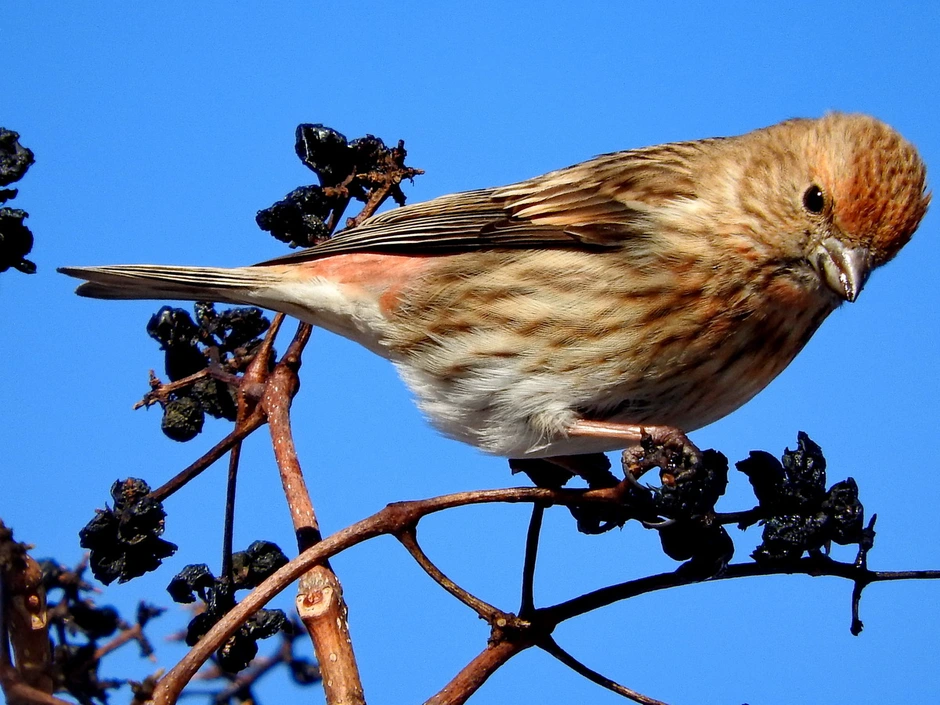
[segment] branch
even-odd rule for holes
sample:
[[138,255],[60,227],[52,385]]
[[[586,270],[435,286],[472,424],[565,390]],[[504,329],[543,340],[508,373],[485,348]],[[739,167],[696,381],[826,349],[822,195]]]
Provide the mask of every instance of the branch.
[[532,644],[505,640],[491,643],[439,692],[426,701],[424,705],[460,705],[468,700],[471,695],[477,691],[490,676],[511,658]]
[[[422,500],[390,504],[375,514],[333,534],[296,557],[264,581],[207,633],[203,638],[160,682],[156,688],[154,702],[160,704],[174,703],[183,686],[218,647],[251,615],[311,568],[355,545],[385,534],[401,535],[425,516],[455,507],[499,502],[514,503],[532,502],[567,505],[612,502],[612,494],[605,490],[561,490],[541,488],[509,488],[456,493]],[[463,682],[473,680],[472,668],[481,668],[479,684],[492,672],[490,668],[498,661],[496,667],[516,653],[529,647],[563,621],[615,602],[649,592],[701,582],[695,578],[672,572],[647,577],[604,588],[550,607],[538,609],[530,620],[531,628],[542,634],[535,637],[496,635],[501,639],[478,656],[458,677]],[[909,579],[940,579],[940,571],[873,571],[828,559],[806,558],[785,565],[733,564],[714,580],[782,574],[830,575],[868,583]],[[463,702],[442,699],[449,686],[428,703]],[[512,628],[524,625],[523,620],[513,620]]]
[[162,486],[151,492],[150,497],[158,501],[163,501],[200,474],[228,452],[234,446],[260,427],[265,421],[263,414],[256,409],[241,425],[237,424],[233,431],[200,458]]
[[555,640],[549,635],[537,645],[538,646],[583,677],[613,692],[621,695],[641,705],[668,705],[663,702],[649,697],[615,682],[608,678],[587,667],[559,646]]
[[538,488],[510,488],[457,493],[423,500],[390,504],[377,513],[334,534],[302,553],[265,580],[219,621],[157,685],[154,692],[154,703],[166,705],[175,702],[185,685],[211,655],[245,620],[307,571],[342,551],[370,539],[387,534],[399,534],[426,515],[461,506],[499,502],[517,503],[538,501],[549,504],[556,503],[564,504],[617,501],[605,490],[557,490]]
[[25,687],[46,693],[53,693],[53,681],[49,674],[52,658],[48,631],[49,620],[46,608],[46,593],[42,583],[42,570],[38,563],[28,554],[26,545],[13,540],[13,532],[0,520],[0,638],[3,664],[12,668],[8,645],[12,643],[15,679],[11,673],[3,676],[4,692],[8,683],[12,686],[20,683]]
[[538,503],[534,503],[527,534],[525,554],[522,577],[521,600],[519,615],[525,618],[535,611],[534,602],[534,579],[539,540],[544,512],[545,505]]
[[[343,597],[341,583],[327,563],[310,568],[299,581],[296,610],[310,636],[322,674],[327,704],[364,705],[365,699],[348,626],[348,609]],[[300,386],[298,374],[302,352],[311,334],[311,325],[301,323],[290,346],[269,377],[261,404],[268,420],[275,456],[300,551],[315,545],[322,539],[319,526],[297,455],[291,429],[290,410],[291,403]]]
[[474,611],[482,618],[491,623],[506,614],[493,606],[478,598],[462,588],[445,575],[427,556],[418,544],[416,534],[416,527],[412,525],[396,535],[398,539],[419,565],[432,579],[457,599]]
[[[870,571],[850,563],[837,562],[828,558],[808,557],[780,564],[742,563],[729,565],[721,574],[710,578],[709,582],[739,578],[789,574],[802,574],[814,577],[839,577],[866,585],[877,582],[918,579],[940,579],[940,570],[908,571]],[[554,606],[538,610],[539,616],[555,624],[608,605],[643,594],[703,582],[700,578],[670,571],[602,588]]]
[[26,684],[12,665],[5,663],[0,663],[0,685],[6,698],[6,702],[10,705],[74,705],[74,704],[51,695]]

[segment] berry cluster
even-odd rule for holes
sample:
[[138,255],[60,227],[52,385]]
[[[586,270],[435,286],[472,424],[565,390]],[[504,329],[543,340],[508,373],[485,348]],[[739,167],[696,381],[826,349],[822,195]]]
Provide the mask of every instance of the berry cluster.
[[[337,131],[320,124],[300,124],[296,131],[295,151],[302,162],[317,174],[320,184],[301,186],[270,207],[257,213],[256,221],[260,228],[293,247],[309,247],[328,239],[350,200],[368,201],[375,188],[387,182],[387,172],[402,168],[405,152],[401,143],[395,148],[388,148],[381,139],[371,135],[348,141],[346,137]],[[388,194],[400,205],[404,204],[405,198],[399,187],[394,184]]]
[[[261,341],[259,337],[270,325],[260,309],[251,307],[229,309],[218,314],[211,303],[196,303],[195,308],[195,321],[185,309],[164,307],[151,317],[147,325],[147,333],[159,343],[165,354],[165,371],[172,383],[205,370],[213,360],[220,370],[231,375],[244,370]],[[237,410],[234,388],[229,384],[206,375],[192,384],[171,393],[163,403],[162,431],[171,439],[182,442],[190,440],[201,432],[206,415],[235,421]]]
[[[658,444],[648,437],[622,455],[624,479],[615,476],[605,455],[578,456],[579,465],[572,469],[593,489],[620,488],[619,502],[579,504],[570,508],[581,533],[598,534],[623,525],[630,520],[637,520],[658,531],[664,554],[684,564],[677,570],[691,578],[704,579],[721,573],[734,555],[734,542],[724,527],[714,507],[728,484],[728,461],[724,455],[714,450],[698,451],[681,442]],[[764,451],[753,451],[735,466],[750,479],[758,504],[740,528],[760,521],[763,525],[762,542],[751,556],[759,563],[798,559],[806,552],[813,554],[835,542],[840,545],[857,544],[863,549],[871,548],[874,533],[863,525],[864,512],[855,482],[851,477],[826,489],[826,463],[821,450],[805,433],[799,432],[797,450],[784,450],[781,461]],[[560,488],[573,477],[573,472],[543,460],[522,459],[509,461],[514,471],[525,472],[539,487]],[[657,467],[660,485],[639,484],[638,479]]]
[[160,538],[163,533],[166,514],[161,503],[149,496],[150,488],[146,482],[135,477],[112,483],[111,491],[114,507],[96,511],[96,515],[79,533],[81,547],[90,550],[89,562],[95,578],[106,585],[116,580],[123,583],[159,567],[163,560],[176,552],[177,546]]
[[[0,206],[0,273],[12,267],[24,273],[35,273],[36,265],[25,257],[31,251],[33,244],[33,234],[23,222],[28,215],[25,211]],[[21,179],[35,160],[31,150],[20,145],[18,133],[0,127],[0,187],[4,187]],[[0,188],[0,205],[17,196],[18,190]]]
[[[141,601],[137,607],[134,627],[123,619],[113,606],[98,606],[88,595],[96,590],[82,578],[82,569],[73,570],[50,559],[41,560],[42,581],[50,606],[48,612],[53,640],[52,671],[55,689],[68,691],[82,705],[108,701],[108,691],[123,685],[124,681],[113,679],[104,679],[99,676],[100,659],[96,654],[99,650],[99,641],[113,636],[118,631],[133,630],[142,657],[150,657],[154,651],[150,641],[143,636],[143,627],[166,610]],[[53,606],[57,594],[61,595]]]
[[764,451],[752,451],[748,458],[737,463],[736,467],[748,477],[765,518],[761,543],[751,556],[759,562],[800,558],[804,552],[816,552],[833,542],[842,545],[863,543],[869,540],[864,527],[864,509],[858,498],[858,486],[852,477],[826,488],[826,461],[819,446],[804,433],[800,431],[796,450],[786,449],[780,461]]
[[[194,603],[197,597],[204,603],[204,609],[191,620],[186,631],[185,643],[192,647],[236,604],[235,595],[236,590],[252,589],[289,561],[276,544],[264,541],[254,541],[247,550],[233,554],[231,576],[215,577],[205,564],[188,565],[172,579],[167,589],[172,599],[179,603]],[[290,626],[283,611],[262,609],[254,613],[216,652],[217,663],[225,671],[232,673],[245,669],[258,652],[257,640],[270,637]]]

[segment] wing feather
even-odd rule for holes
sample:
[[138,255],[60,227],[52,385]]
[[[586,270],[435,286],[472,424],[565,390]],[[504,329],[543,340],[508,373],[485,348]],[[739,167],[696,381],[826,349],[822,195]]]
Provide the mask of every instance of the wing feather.
[[699,150],[700,142],[688,142],[603,155],[589,161],[509,186],[476,190],[444,196],[379,214],[315,247],[263,262],[262,265],[293,263],[353,252],[377,252],[411,254],[440,254],[507,248],[581,248],[590,249],[619,247],[632,238],[643,235],[650,211],[667,200],[696,197],[689,161]]

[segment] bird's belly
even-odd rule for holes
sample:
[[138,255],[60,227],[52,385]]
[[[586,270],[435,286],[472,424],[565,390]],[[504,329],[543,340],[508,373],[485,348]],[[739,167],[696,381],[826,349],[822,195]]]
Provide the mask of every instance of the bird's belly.
[[488,355],[472,351],[472,336],[435,342],[434,350],[412,360],[392,358],[401,376],[414,394],[419,408],[442,434],[475,446],[488,453],[510,457],[546,457],[610,451],[625,447],[623,442],[606,438],[569,437],[566,432],[571,423],[580,418],[642,425],[673,426],[688,433],[720,419],[750,400],[784,369],[809,338],[818,321],[813,326],[777,327],[775,333],[745,331],[709,351],[690,342],[686,353],[662,352],[652,359],[628,348],[600,356],[591,364],[575,356],[576,365],[565,361],[566,351],[534,349],[534,342],[518,354]]
[[528,374],[520,369],[520,360],[501,359],[475,364],[460,375],[440,376],[420,367],[399,362],[395,366],[415,397],[418,406],[432,424],[444,435],[470,444],[488,453],[509,457],[542,457],[613,450],[618,444],[607,439],[570,439],[565,434],[565,428],[580,416],[572,407],[572,393],[583,395],[585,390],[575,391],[576,382],[543,374]]
[[748,290],[737,291],[737,298],[709,290],[697,272],[689,269],[682,282],[619,267],[613,257],[560,252],[523,254],[484,257],[471,277],[465,260],[450,273],[443,265],[402,297],[400,306],[390,312],[382,343],[428,419],[443,433],[493,454],[512,457],[565,455],[612,450],[625,446],[616,440],[569,437],[566,430],[579,418],[695,430],[735,410],[767,385],[793,359],[831,309],[831,304],[797,306],[791,301],[759,300]]

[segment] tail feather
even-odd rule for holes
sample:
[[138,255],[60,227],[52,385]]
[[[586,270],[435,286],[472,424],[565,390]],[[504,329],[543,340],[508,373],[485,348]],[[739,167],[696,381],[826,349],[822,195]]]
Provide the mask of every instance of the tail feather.
[[173,299],[193,301],[212,301],[236,304],[252,304],[258,300],[260,294],[277,283],[278,277],[275,268],[244,267],[238,268],[221,268],[150,265],[110,265],[89,267],[64,267],[57,269],[61,273],[85,280],[75,291],[81,296],[103,299]]

